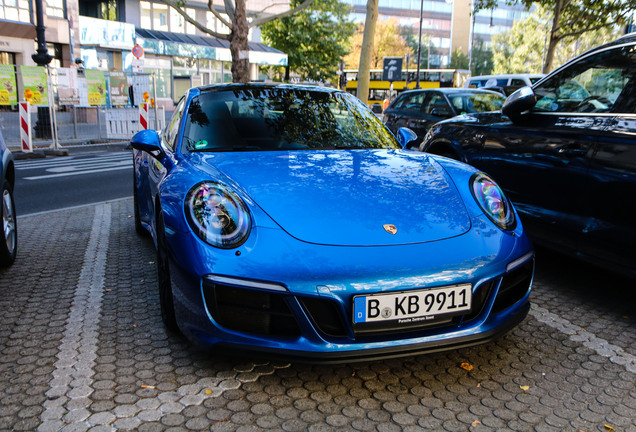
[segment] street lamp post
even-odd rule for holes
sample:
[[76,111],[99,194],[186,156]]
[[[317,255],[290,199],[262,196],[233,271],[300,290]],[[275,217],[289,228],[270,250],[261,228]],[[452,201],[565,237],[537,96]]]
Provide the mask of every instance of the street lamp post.
[[47,66],[52,61],[53,57],[49,54],[46,46],[44,21],[43,14],[43,7],[42,0],[35,0],[36,12],[36,23],[37,53],[32,55],[32,58],[38,66]]
[[48,92],[48,108],[51,125],[51,134],[52,142],[51,147],[55,153],[61,150],[57,137],[57,131],[55,111],[55,100],[52,92],[51,77],[50,69],[49,65],[53,58],[48,52],[46,45],[44,19],[43,7],[42,0],[35,0],[36,16],[36,26],[37,52],[31,56],[37,65],[46,68]]
[[418,89],[420,88],[420,72],[421,50],[421,41],[422,33],[423,11],[423,0],[421,0],[420,11],[419,31],[418,40],[418,48],[417,61],[416,84],[415,88]]

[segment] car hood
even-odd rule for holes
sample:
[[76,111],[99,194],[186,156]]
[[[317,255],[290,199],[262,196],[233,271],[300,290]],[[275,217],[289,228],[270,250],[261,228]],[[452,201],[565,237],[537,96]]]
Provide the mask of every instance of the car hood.
[[327,151],[250,152],[203,154],[199,162],[227,176],[232,183],[246,194],[283,229],[298,240],[325,245],[370,246],[406,244],[435,241],[463,234],[470,229],[471,221],[460,195],[452,181],[440,165],[424,153],[402,150],[338,150]]

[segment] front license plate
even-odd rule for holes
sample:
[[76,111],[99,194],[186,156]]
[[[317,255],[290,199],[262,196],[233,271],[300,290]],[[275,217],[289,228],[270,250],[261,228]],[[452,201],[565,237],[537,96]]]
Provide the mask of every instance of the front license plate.
[[438,288],[354,297],[353,320],[354,326],[363,328],[367,324],[373,324],[373,328],[397,327],[419,325],[444,319],[470,311],[472,288],[470,284],[463,284]]

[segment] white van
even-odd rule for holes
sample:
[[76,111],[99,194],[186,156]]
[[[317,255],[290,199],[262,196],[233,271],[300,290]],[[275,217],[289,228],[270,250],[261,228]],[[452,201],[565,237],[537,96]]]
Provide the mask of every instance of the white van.
[[517,87],[530,86],[545,76],[544,74],[502,74],[500,75],[487,75],[470,77],[466,82],[465,87],[473,88],[494,87],[502,87],[513,86]]

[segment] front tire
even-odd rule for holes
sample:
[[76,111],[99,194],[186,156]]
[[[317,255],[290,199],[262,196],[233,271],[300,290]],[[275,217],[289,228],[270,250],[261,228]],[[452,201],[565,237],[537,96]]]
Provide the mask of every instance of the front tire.
[[156,206],[156,227],[157,259],[156,258],[158,286],[162,321],[167,329],[174,332],[179,332],[175,314],[172,288],[170,274],[168,252],[163,214],[160,204]]
[[2,202],[0,208],[2,224],[2,229],[0,232],[0,267],[9,267],[15,260],[17,252],[17,224],[15,211],[15,207],[11,185],[5,180],[2,186]]
[[133,165],[133,198],[134,214],[134,218],[135,230],[138,235],[143,237],[148,235],[148,231],[145,229],[141,223],[138,199],[137,182],[136,171]]

